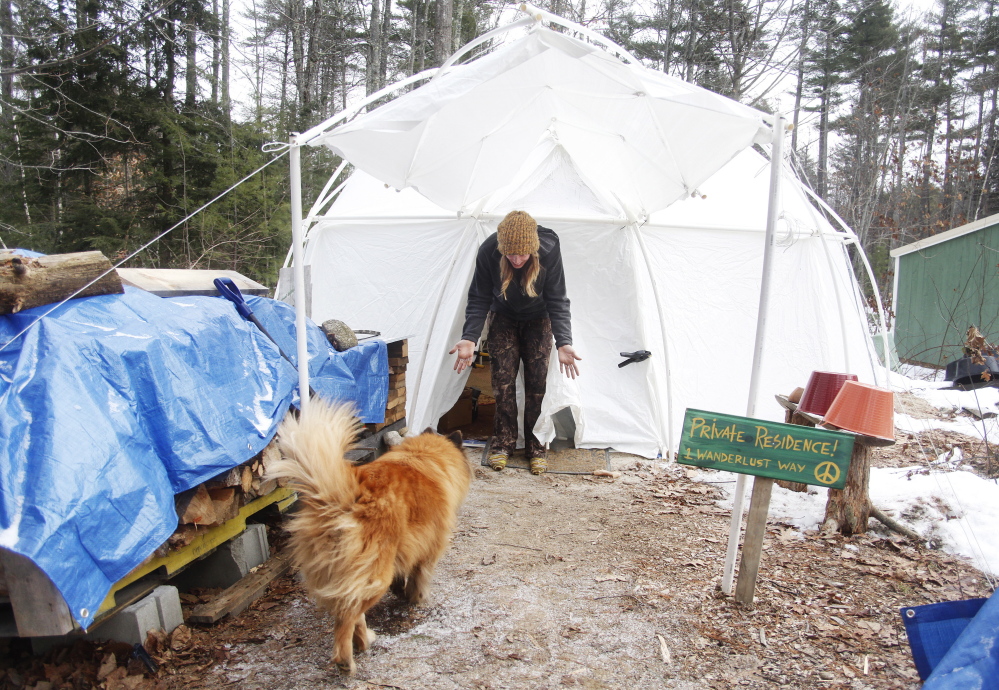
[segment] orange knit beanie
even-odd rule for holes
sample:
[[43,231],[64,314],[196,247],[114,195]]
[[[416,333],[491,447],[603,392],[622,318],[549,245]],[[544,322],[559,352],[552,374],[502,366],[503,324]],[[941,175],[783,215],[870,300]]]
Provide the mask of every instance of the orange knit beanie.
[[510,211],[499,224],[497,229],[498,241],[498,250],[503,255],[526,255],[538,252],[540,245],[537,230],[537,223],[529,214],[523,211]]

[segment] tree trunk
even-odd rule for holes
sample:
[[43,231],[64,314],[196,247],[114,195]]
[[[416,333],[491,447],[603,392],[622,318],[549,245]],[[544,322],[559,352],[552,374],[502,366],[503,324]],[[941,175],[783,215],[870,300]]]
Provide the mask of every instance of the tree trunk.
[[415,73],[425,70],[426,52],[427,23],[429,8],[429,4],[427,0],[417,0],[416,4],[417,18],[414,47],[416,60],[415,69]]
[[452,21],[452,43],[450,52],[453,54],[465,43],[462,40],[462,29],[465,0],[455,0]]
[[[305,35],[304,37],[305,16],[303,0],[292,0],[289,4],[290,19],[291,49],[292,64],[294,65],[294,84],[297,90],[298,97],[296,110],[300,110],[306,107],[309,101],[309,94],[303,90],[306,79],[305,73],[306,69],[304,45]],[[293,117],[293,121],[298,119]]]
[[[167,10],[167,21],[165,25],[165,37],[164,49],[165,71],[162,87],[163,99],[171,110],[174,106],[174,93],[176,73],[176,57],[175,53],[176,39],[176,26],[175,11],[176,5],[171,5]],[[160,146],[162,179],[160,183],[160,202],[165,209],[172,209],[175,205],[175,198],[173,186],[174,167],[173,146],[169,128],[163,127],[161,134]]]
[[829,111],[832,106],[832,86],[831,82],[834,78],[828,67],[833,51],[831,31],[827,30],[823,32],[824,38],[824,71],[821,89],[819,96],[819,102],[818,155],[816,177],[816,190],[819,197],[826,198],[827,188],[829,122]]
[[[785,410],[785,423],[811,427],[815,427],[815,423],[806,417],[796,412],[789,410]],[[788,480],[778,479],[777,484],[783,488],[795,492],[803,493],[807,492],[807,485],[803,483]]]
[[436,0],[436,22],[434,42],[434,66],[441,66],[451,54],[453,39],[452,34],[453,12],[452,0]]
[[805,58],[809,36],[810,6],[810,0],[805,1],[800,29],[801,35],[798,50],[797,73],[793,114],[793,122],[791,142],[791,150],[797,155],[797,141],[799,118],[803,93],[805,65]]
[[367,57],[365,69],[366,91],[367,96],[373,93],[379,89],[379,69],[381,62],[381,30],[382,26],[379,0],[372,0],[367,45]]
[[[13,68],[15,59],[14,26],[12,8],[12,0],[0,0],[0,70],[7,70]],[[13,120],[13,112],[11,106],[13,94],[14,79],[12,74],[4,74],[0,79],[0,122],[6,131]]]
[[[14,26],[12,8],[12,0],[0,0],[0,71],[7,70],[13,68],[15,59]],[[15,144],[19,150],[19,144],[17,140],[17,133],[14,129],[14,113],[12,105],[14,79],[12,74],[6,74],[0,77],[0,131],[9,132],[14,132]],[[16,173],[16,166],[11,162],[3,161],[0,165],[0,182],[12,184]],[[26,192],[23,185],[24,174],[23,166],[20,171],[22,182],[21,192],[23,197]]]
[[847,536],[866,533],[872,508],[869,496],[870,456],[870,447],[862,443],[857,439],[854,443],[851,459],[847,474],[845,489],[829,489],[822,531],[838,531]]
[[[212,0],[212,15],[214,23],[214,29],[212,33],[211,88],[211,103],[217,106],[219,103],[219,87],[221,52],[221,20],[219,12],[218,0]],[[254,19],[256,22],[256,9],[254,6]]]
[[196,105],[197,89],[197,31],[195,18],[192,14],[188,15],[185,29],[186,39],[186,60],[185,83],[185,104],[188,108],[192,108]]
[[381,47],[378,74],[378,83],[379,89],[386,86],[388,65],[387,64],[389,48],[389,38],[391,30],[392,8],[392,0],[384,0],[384,10],[382,14]]
[[220,93],[222,110],[226,123],[230,121],[231,110],[230,87],[230,0],[222,0],[222,18],[219,30],[221,47],[221,82]]
[[819,197],[825,199],[827,190],[828,150],[829,120],[829,112],[830,104],[825,88],[820,99],[820,112],[818,138],[818,147],[819,145],[816,176],[816,190]]

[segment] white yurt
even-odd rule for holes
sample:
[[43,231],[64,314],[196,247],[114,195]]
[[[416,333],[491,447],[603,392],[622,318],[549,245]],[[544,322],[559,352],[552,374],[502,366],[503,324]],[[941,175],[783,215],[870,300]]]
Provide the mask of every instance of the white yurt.
[[[686,408],[783,420],[774,396],[804,384],[812,370],[848,371],[873,384],[882,375],[868,331],[866,309],[846,250],[857,238],[844,225],[832,225],[796,178],[782,166],[771,175],[771,142],[783,133],[783,121],[641,65],[624,51],[583,28],[527,6],[527,16],[463,48],[452,61],[484,41],[508,38],[483,56],[409,79],[424,84],[369,112],[337,117],[300,136],[295,144],[328,146],[354,168],[347,182],[334,189],[331,184],[297,224],[299,268],[309,267],[312,320],[338,319],[357,329],[379,330],[385,338],[409,337],[406,411],[410,429],[430,427],[458,400],[468,374],[455,374],[450,349],[458,341],[477,248],[509,210],[523,209],[559,235],[571,308],[574,347],[582,357],[580,378],[562,378],[553,352],[544,407],[535,432],[543,442],[555,437],[554,415],[567,408],[573,416],[577,448],[611,448],[652,458],[676,450]],[[650,350],[649,359],[621,367],[622,352]],[[758,370],[751,400],[754,365]]]

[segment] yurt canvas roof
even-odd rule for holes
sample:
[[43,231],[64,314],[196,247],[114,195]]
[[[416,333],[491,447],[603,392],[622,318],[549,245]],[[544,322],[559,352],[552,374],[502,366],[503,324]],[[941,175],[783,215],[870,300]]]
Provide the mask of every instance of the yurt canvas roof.
[[[467,377],[455,374],[448,351],[459,338],[476,249],[508,210],[523,209],[559,234],[572,310],[573,344],[582,357],[582,376],[573,382],[560,376],[554,355],[538,434],[544,442],[555,436],[551,415],[568,406],[575,418],[577,447],[610,447],[651,457],[675,448],[686,407],[738,414],[746,412],[760,292],[768,202],[769,161],[748,147],[767,133],[767,116],[722,97],[618,59],[579,40],[535,25],[528,35],[466,65],[456,65],[430,83],[310,141],[328,144],[357,168],[326,212],[313,218],[303,264],[312,266],[312,319],[338,318],[354,327],[410,339],[406,418],[414,430],[431,425],[456,401]],[[760,418],[784,418],[772,395],[803,385],[812,369],[848,371],[874,383],[876,368],[860,294],[845,249],[853,233],[835,229],[811,205],[796,178],[784,172],[779,200],[767,330],[756,410]],[[619,368],[621,351],[652,350],[649,360]]]

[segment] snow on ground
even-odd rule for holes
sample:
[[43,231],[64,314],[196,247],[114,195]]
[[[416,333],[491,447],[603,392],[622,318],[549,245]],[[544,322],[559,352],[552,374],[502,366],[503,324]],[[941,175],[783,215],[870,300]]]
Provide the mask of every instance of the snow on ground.
[[[876,506],[926,538],[930,545],[969,559],[977,569],[999,577],[999,541],[994,537],[999,521],[999,484],[966,471],[950,471],[930,470],[924,467],[871,468],[870,497]],[[775,485],[769,511],[770,521],[786,523],[803,531],[820,529],[827,500],[827,490],[811,486],[807,493],[792,492]],[[721,487],[728,495],[719,503],[731,510],[734,482],[719,483],[720,472],[700,473],[699,477]],[[751,493],[747,487],[747,503]]]
[[[975,567],[994,576],[999,576],[999,540],[995,536],[999,521],[999,483],[959,469],[962,451],[917,446],[916,455],[924,453],[925,462],[916,466],[899,468],[871,468],[870,493],[873,504],[925,537],[931,546],[968,558]],[[945,412],[957,412],[975,407],[993,413],[999,412],[999,389],[990,387],[972,391],[940,390],[949,383],[914,379],[892,374],[893,389],[913,394]],[[804,531],[818,529],[823,519],[828,492],[813,486],[805,493],[792,492],[775,485],[769,512],[771,522],[784,522]],[[895,421],[897,430],[919,433],[933,428],[957,432],[999,444],[999,421],[994,417],[983,420],[957,415],[953,420],[923,419],[896,412]],[[731,509],[735,475],[715,472],[700,472],[699,479],[718,485],[728,495],[720,504]]]
[[[895,390],[910,394],[924,400],[945,415],[954,415],[952,419],[924,419],[909,413],[915,413],[904,398],[898,400],[896,406],[895,423],[897,430],[918,433],[938,429],[964,434],[978,439],[999,440],[999,396],[999,388],[988,387],[971,390],[949,390],[950,383],[915,380],[893,375],[891,382]],[[965,411],[972,414],[956,416]]]

